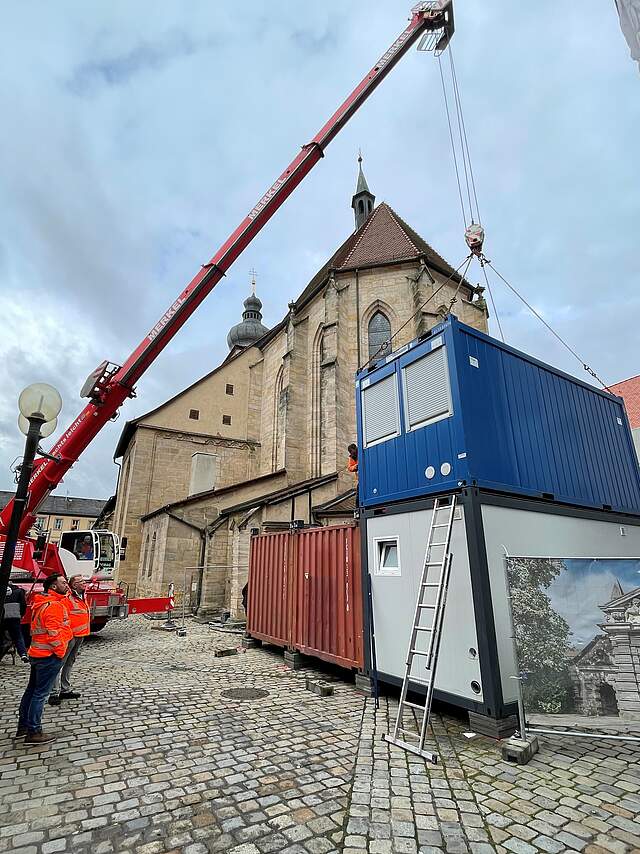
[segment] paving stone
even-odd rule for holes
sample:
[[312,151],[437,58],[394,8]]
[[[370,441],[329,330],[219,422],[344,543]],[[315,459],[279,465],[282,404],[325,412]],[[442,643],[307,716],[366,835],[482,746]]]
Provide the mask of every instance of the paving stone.
[[564,843],[548,837],[540,835],[536,837],[532,840],[534,845],[538,848],[550,854],[557,854],[565,849]]
[[[77,681],[91,687],[83,693],[83,712],[97,723],[78,737],[64,735],[77,729],[77,710],[65,705],[52,712],[62,735],[47,751],[29,754],[8,739],[0,744],[0,800],[9,805],[0,828],[0,853],[53,854],[77,850],[79,854],[229,854],[333,854],[391,854],[423,852],[523,854],[582,850],[586,854],[627,854],[640,846],[639,754],[633,748],[543,740],[540,751],[528,766],[517,767],[501,762],[499,745],[484,739],[464,741],[462,721],[435,714],[432,719],[440,763],[433,768],[381,741],[398,707],[394,698],[381,697],[379,712],[347,683],[331,678],[334,696],[321,700],[305,690],[304,679],[327,681],[326,673],[305,665],[299,679],[282,671],[281,657],[258,648],[249,655],[213,658],[213,651],[228,647],[230,637],[194,623],[178,649],[173,638],[153,632],[143,618],[108,625],[98,641],[90,637],[76,666]],[[0,711],[8,721],[14,714],[27,674],[0,661]],[[249,684],[270,690],[268,724],[261,704],[220,699],[222,689]]]

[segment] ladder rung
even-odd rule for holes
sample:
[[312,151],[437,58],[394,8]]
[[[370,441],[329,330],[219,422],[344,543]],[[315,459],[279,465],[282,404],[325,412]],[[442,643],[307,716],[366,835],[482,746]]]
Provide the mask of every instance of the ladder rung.
[[445,561],[441,560],[439,561],[430,561],[425,563],[424,565],[425,567],[430,566],[442,566],[444,562]]
[[433,627],[414,626],[414,631],[424,631],[431,632],[433,631]]
[[432,529],[439,528],[448,527],[448,523],[439,523],[432,525]]
[[431,680],[425,680],[418,677],[412,676],[408,676],[406,681],[413,682],[427,686],[429,686],[431,682]]
[[431,609],[435,609],[436,607],[435,605],[425,604],[418,604],[418,608]]
[[411,708],[419,710],[424,711],[426,710],[426,706],[421,705],[413,703],[410,702],[405,700],[402,704],[403,706],[407,706]]
[[432,654],[426,651],[422,651],[417,649],[412,649],[411,648],[410,653],[416,655],[414,654],[420,655],[426,657],[430,657],[431,655]]
[[432,753],[415,747],[415,746],[402,741],[401,739],[396,739],[391,736],[387,735],[383,737],[385,741],[407,751],[426,759],[434,764],[437,764],[438,760],[437,754]]
[[421,586],[426,587],[439,587],[441,583],[437,582],[423,582]]

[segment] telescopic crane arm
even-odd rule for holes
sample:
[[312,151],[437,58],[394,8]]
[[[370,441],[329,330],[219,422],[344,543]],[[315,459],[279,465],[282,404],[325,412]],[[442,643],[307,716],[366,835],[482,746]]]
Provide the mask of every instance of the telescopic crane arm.
[[[103,363],[87,380],[81,394],[91,400],[53,447],[49,459],[36,460],[29,486],[29,500],[19,535],[23,538],[32,525],[39,505],[56,486],[105,424],[114,417],[125,399],[133,395],[135,384],[164,348],[220,280],[233,263],[324,154],[324,150],[405,53],[423,36],[421,46],[440,52],[445,49],[453,33],[453,17],[452,0],[432,0],[419,3],[413,7],[409,24],[310,142],[304,145],[299,153],[209,261],[205,264],[132,353],[122,367]],[[6,532],[13,505],[12,500],[0,515],[0,534]]]

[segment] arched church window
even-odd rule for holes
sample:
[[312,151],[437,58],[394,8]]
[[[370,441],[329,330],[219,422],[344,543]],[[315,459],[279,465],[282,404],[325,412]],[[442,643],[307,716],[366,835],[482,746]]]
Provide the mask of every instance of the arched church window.
[[365,213],[364,212],[364,204],[363,200],[360,200],[358,203],[358,212],[361,214]]
[[391,349],[389,341],[391,337],[391,325],[389,319],[382,312],[377,311],[372,317],[368,325],[368,350],[370,359],[377,357],[383,357],[389,353]]

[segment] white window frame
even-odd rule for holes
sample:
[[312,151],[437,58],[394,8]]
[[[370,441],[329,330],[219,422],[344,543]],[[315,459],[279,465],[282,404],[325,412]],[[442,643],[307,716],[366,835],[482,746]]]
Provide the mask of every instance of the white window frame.
[[[373,538],[374,552],[374,573],[376,576],[401,577],[401,567],[400,544],[398,535],[388,535]],[[394,544],[396,547],[398,563],[396,567],[391,568],[383,567],[381,559],[382,555],[381,544]]]
[[[360,400],[362,419],[364,448],[368,448],[384,442],[388,441],[401,435],[401,423],[397,373],[396,371],[376,382],[371,382],[365,386],[361,384]],[[393,379],[394,393],[395,397],[397,429],[395,433],[391,433],[381,438],[370,441],[366,441],[367,430],[366,419],[366,410],[364,402],[364,396],[366,391],[381,382],[387,381],[391,375]]]
[[[402,378],[403,402],[405,425],[406,432],[412,432],[453,416],[454,412],[451,392],[450,375],[446,345],[443,344],[434,348],[429,352],[402,368]],[[407,383],[407,369],[413,365],[428,357],[439,349],[443,349],[445,368],[445,377],[448,407],[447,411],[419,422],[412,426],[410,422]]]

